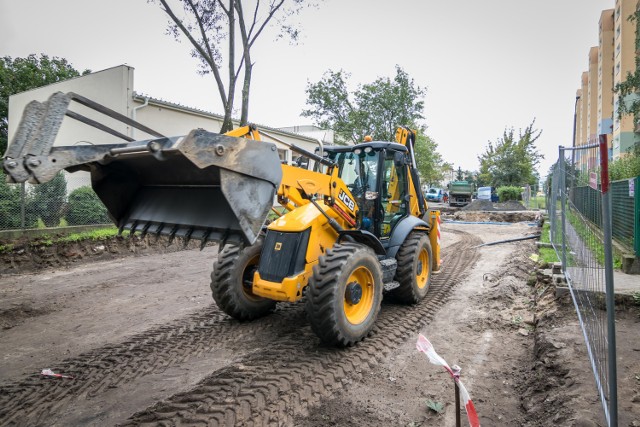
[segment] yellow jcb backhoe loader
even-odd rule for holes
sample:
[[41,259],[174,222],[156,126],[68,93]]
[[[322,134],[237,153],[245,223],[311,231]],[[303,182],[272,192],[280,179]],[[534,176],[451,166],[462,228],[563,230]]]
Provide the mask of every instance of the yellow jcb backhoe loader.
[[[313,331],[326,343],[345,347],[363,339],[371,330],[379,311],[384,289],[404,303],[415,304],[426,295],[433,271],[439,270],[438,212],[431,212],[425,222],[427,207],[421,192],[414,154],[415,132],[399,127],[395,142],[366,141],[354,146],[327,146],[313,153],[293,145],[289,147],[300,156],[297,165],[281,164],[274,144],[261,141],[259,132],[251,125],[222,135],[197,129],[182,137],[166,137],[81,95],[56,93],[46,102],[29,104],[3,159],[3,167],[11,182],[43,183],[53,178],[60,170],[91,172],[92,186],[121,230],[189,239],[218,242],[221,249],[210,279],[213,298],[221,309],[238,320],[251,320],[270,313],[278,301],[296,302],[306,296],[306,308]],[[127,141],[116,145],[52,146],[65,115]],[[71,100],[154,136],[138,142],[96,121],[69,110]],[[279,216],[265,227],[266,218],[272,209]],[[275,195],[283,210],[273,209]]]

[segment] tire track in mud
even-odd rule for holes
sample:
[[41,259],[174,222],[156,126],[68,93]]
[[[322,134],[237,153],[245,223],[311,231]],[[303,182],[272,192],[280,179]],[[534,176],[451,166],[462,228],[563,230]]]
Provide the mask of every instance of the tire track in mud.
[[437,311],[451,295],[454,288],[465,277],[479,258],[479,254],[473,247],[481,243],[481,239],[463,232],[464,239],[450,247],[449,263],[439,275],[434,275],[429,293],[424,301],[416,306],[385,304],[378,318],[374,334],[353,348],[339,349],[318,346],[318,340],[307,325],[291,332],[260,352],[251,355],[218,371],[187,392],[178,394],[145,410],[132,416],[124,425],[214,425],[229,426],[238,425],[255,426],[292,424],[294,416],[307,414],[310,407],[344,386],[346,380],[362,377],[362,372],[371,369],[379,363],[395,348],[403,343],[431,320]]
[[177,321],[154,328],[133,336],[123,342],[105,346],[66,360],[51,368],[56,372],[63,372],[76,378],[72,380],[63,381],[43,378],[36,374],[20,380],[0,385],[0,425],[13,424],[49,424],[45,421],[67,405],[70,399],[93,398],[107,390],[135,380],[145,375],[162,373],[169,368],[211,350],[229,348],[240,354],[253,351],[265,345],[265,340],[280,333],[296,329],[295,325],[304,320],[304,313],[292,305],[281,305],[274,313],[258,322],[239,322],[231,319],[214,305]]
[[224,348],[230,349],[239,356],[232,362],[196,385],[192,390],[174,396],[132,416],[126,424],[181,424],[258,425],[291,422],[294,416],[307,413],[307,409],[336,389],[342,388],[344,381],[361,376],[362,371],[377,365],[390,351],[427,323],[451,293],[452,286],[460,282],[479,257],[473,247],[480,243],[479,239],[464,232],[451,230],[465,237],[450,247],[442,273],[433,276],[431,288],[425,300],[416,306],[406,306],[384,303],[373,335],[355,347],[344,349],[322,347],[310,328],[302,304],[283,304],[271,316],[249,323],[242,323],[232,320],[213,306],[180,320],[148,330],[121,343],[106,346],[64,361],[52,369],[76,376],[75,380],[66,381],[48,380],[36,375],[0,385],[0,424],[45,424],[72,400],[93,398],[112,388],[150,374],[157,374],[208,351]]

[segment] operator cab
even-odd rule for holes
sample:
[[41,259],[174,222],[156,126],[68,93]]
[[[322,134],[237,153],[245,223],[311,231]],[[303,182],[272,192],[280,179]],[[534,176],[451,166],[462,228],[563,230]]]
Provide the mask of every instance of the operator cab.
[[325,156],[337,165],[340,177],[345,183],[354,197],[359,209],[357,221],[359,228],[370,232],[382,240],[388,239],[395,225],[409,214],[408,180],[407,173],[408,151],[406,147],[398,143],[384,142],[367,142],[352,146],[335,146],[325,147]]

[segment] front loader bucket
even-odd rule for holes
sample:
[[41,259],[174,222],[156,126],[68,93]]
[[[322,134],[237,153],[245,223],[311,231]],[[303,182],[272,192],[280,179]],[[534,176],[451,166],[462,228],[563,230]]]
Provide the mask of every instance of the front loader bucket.
[[136,232],[162,234],[206,241],[241,242],[251,244],[256,240],[270,210],[282,175],[280,163],[275,145],[268,143],[210,133],[203,130],[195,130],[182,140],[178,140],[174,149],[168,148],[161,149],[161,161],[154,155],[122,155],[92,170],[92,186],[107,208],[120,228]]
[[[73,171],[84,170],[91,172],[92,187],[105,205],[120,230],[182,237],[186,239],[200,239],[204,245],[207,241],[215,241],[252,244],[256,240],[270,210],[282,176],[282,171],[276,146],[270,143],[212,133],[201,129],[192,130],[187,136],[167,138],[116,112],[78,95],[57,93],[44,103],[32,102],[25,111],[17,132],[4,157],[3,166],[10,182],[43,183],[49,181],[61,170]],[[130,142],[122,144],[64,146],[52,147],[64,115],[81,121]],[[150,140],[134,141],[92,120],[66,109],[72,100],[158,137]]]

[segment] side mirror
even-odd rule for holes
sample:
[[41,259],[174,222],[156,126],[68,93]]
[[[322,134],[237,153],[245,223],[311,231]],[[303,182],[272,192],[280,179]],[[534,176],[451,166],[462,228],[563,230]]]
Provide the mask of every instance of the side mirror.
[[406,157],[405,153],[399,152],[395,152],[394,157],[394,163],[397,169],[398,168],[402,168],[406,163]]

